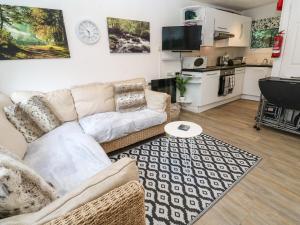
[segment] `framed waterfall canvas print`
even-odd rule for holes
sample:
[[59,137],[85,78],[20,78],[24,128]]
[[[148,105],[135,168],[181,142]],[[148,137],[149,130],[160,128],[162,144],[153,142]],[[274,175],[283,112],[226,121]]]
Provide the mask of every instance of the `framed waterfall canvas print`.
[[150,53],[150,23],[148,22],[132,20],[115,18],[107,18],[108,31],[110,52],[113,53]]
[[0,4],[0,60],[34,59],[65,58],[70,58],[70,54],[68,44],[63,18],[63,14],[61,10],[38,8],[33,7],[13,6]]

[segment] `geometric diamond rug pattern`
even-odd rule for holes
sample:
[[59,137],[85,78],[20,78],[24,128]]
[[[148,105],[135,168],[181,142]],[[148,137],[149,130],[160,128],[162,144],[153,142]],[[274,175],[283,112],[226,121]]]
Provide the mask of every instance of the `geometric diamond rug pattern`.
[[192,224],[197,220],[252,169],[257,165],[261,158],[217,139],[205,134],[188,139],[161,137],[136,147],[111,154],[110,158],[113,162],[124,157],[129,157],[137,160],[137,164],[139,169],[140,181],[143,185],[145,189],[145,198],[146,216],[147,224],[152,225],[167,225],[172,224],[181,225]]

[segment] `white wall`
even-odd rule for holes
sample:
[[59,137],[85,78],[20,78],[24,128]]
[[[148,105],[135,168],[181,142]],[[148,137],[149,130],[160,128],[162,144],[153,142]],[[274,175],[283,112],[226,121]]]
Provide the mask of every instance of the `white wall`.
[[[5,0],[0,0],[0,4],[5,4],[59,9],[63,9],[68,40],[71,53],[71,59],[18,60],[4,61],[0,61],[0,91],[7,93],[17,90],[38,90],[45,91],[63,88],[67,88],[73,85],[97,81],[101,82],[134,78],[140,76],[144,76],[148,80],[158,78],[160,69],[163,71],[176,70],[179,63],[164,65],[164,63],[159,63],[159,49],[161,45],[161,27],[169,25],[180,25],[180,9],[185,6],[197,4],[196,2],[185,0],[84,0]],[[148,21],[150,22],[151,36],[151,54],[110,54],[109,49],[106,19],[108,17],[114,17]],[[75,34],[75,27],[82,19],[91,19],[97,23],[101,31],[101,39],[99,43],[93,46],[88,46],[81,43],[77,38]]]
[[[267,18],[273,17],[280,16],[280,12],[276,10],[276,3],[271,3],[273,4],[269,4],[259,7],[243,11],[242,14],[246,16],[252,17],[253,20],[257,20]],[[247,59],[247,63],[252,64],[262,63],[264,59],[272,60],[271,57],[272,52],[272,48],[265,48],[253,49],[249,48],[246,54]]]
[[242,14],[246,16],[252,17],[253,19],[254,20],[267,18],[272,17],[280,16],[280,12],[276,11],[276,7],[277,3],[271,3],[273,4],[268,4],[263,6],[251,9],[243,11]]

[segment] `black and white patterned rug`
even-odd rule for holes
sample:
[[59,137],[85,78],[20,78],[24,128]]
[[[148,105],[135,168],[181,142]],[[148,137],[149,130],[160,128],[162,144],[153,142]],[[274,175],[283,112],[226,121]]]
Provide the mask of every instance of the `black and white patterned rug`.
[[191,139],[179,139],[162,137],[141,145],[137,147],[110,155],[111,160],[115,161],[123,157],[130,157],[137,160],[140,176],[140,180],[145,189],[146,218],[149,225],[164,225],[172,224],[181,225],[192,224],[198,219],[228,191],[232,187],[242,179],[251,169],[257,165],[261,158],[245,151],[204,134]]

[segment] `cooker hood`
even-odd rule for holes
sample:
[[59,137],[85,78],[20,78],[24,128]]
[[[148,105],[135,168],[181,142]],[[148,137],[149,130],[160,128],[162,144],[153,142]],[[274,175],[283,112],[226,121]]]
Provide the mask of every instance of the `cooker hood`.
[[214,40],[222,40],[226,39],[233,38],[235,35],[231,33],[222,31],[215,31],[214,36]]

